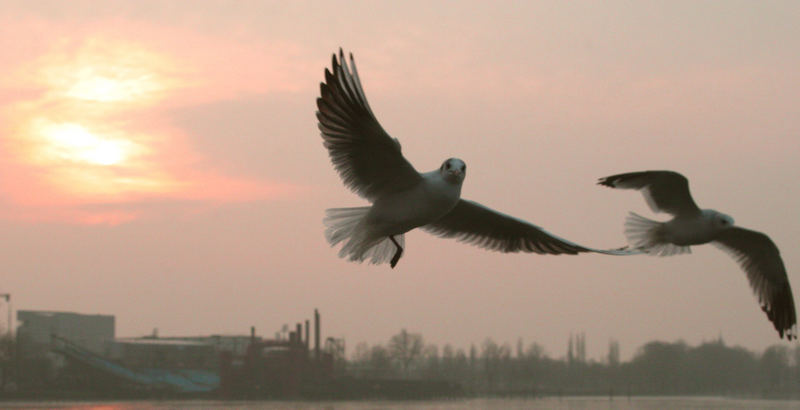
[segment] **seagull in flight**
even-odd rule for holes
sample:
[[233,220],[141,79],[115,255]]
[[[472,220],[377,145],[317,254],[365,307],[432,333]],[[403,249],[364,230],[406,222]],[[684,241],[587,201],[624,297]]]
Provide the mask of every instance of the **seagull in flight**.
[[324,146],[345,185],[370,202],[372,206],[328,209],[324,218],[326,240],[333,246],[344,242],[338,256],[357,262],[369,261],[374,264],[389,263],[393,269],[403,254],[405,244],[404,233],[418,227],[440,237],[452,238],[491,250],[503,252],[531,252],[541,254],[577,254],[583,252],[595,252],[611,254],[629,254],[623,250],[597,250],[585,247],[553,235],[534,225],[461,198],[461,189],[466,173],[466,163],[459,158],[448,158],[438,169],[420,174],[402,154],[400,143],[383,129],[368,104],[351,53],[349,67],[340,48],[338,57],[333,54],[331,70],[325,69],[325,81],[321,83],[316,115]]
[[638,190],[642,192],[650,208],[655,212],[665,212],[674,216],[672,220],[665,222],[654,221],[631,212],[625,223],[625,234],[633,247],[651,255],[668,256],[677,254],[690,253],[690,246],[711,243],[730,254],[739,264],[745,272],[751,287],[758,299],[759,303],[781,338],[785,335],[788,340],[797,339],[796,313],[793,296],[784,264],[777,247],[769,237],[762,233],[735,226],[733,218],[715,210],[699,208],[691,197],[687,178],[674,171],[646,171],[620,174],[598,179],[598,184],[614,188]]

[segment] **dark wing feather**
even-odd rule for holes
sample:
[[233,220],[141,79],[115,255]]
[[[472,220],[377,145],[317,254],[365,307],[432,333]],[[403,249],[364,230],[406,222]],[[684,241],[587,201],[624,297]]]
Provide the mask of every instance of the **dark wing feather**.
[[796,314],[793,296],[784,264],[781,258],[778,248],[768,236],[759,232],[736,227],[723,231],[713,243],[731,255],[740,265],[746,273],[750,286],[757,297],[762,309],[773,324],[782,339],[784,335],[790,340],[797,337]]
[[373,201],[384,193],[404,190],[421,181],[421,176],[403,156],[399,142],[385,132],[375,117],[367,101],[361,85],[352,55],[350,55],[350,70],[340,48],[338,58],[334,53],[332,61],[332,72],[325,69],[325,82],[320,84],[320,96],[317,100],[318,110],[316,114],[324,145],[328,150],[332,163],[340,175],[345,185],[363,197]]
[[456,238],[460,241],[487,249],[506,253],[517,252],[525,252],[543,254],[577,254],[583,252],[595,252],[619,255],[623,255],[637,253],[620,249],[607,251],[588,248],[558,237],[551,234],[539,227],[508,215],[497,212],[472,201],[461,199],[451,211],[436,222],[420,227],[425,231],[444,238]]
[[599,179],[598,184],[614,188],[631,189],[641,190],[650,208],[655,212],[664,212],[674,215],[685,215],[700,212],[690,193],[688,181],[683,175],[672,171],[642,171],[615,175]]

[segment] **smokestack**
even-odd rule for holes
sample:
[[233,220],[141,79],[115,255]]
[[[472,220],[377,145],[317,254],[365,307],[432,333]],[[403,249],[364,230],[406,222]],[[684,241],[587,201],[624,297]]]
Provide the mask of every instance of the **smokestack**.
[[253,326],[251,326],[251,343],[254,343],[255,341],[255,327]]
[[309,320],[305,320],[305,348],[307,352],[308,352],[310,345],[310,324]]
[[316,308],[314,312],[315,328],[315,345],[314,350],[315,354],[315,358],[318,362],[321,356],[320,355],[320,316]]
[[297,344],[301,344],[303,343],[302,336],[302,327],[301,323],[297,323],[296,326],[296,332],[295,332],[297,336],[296,340]]

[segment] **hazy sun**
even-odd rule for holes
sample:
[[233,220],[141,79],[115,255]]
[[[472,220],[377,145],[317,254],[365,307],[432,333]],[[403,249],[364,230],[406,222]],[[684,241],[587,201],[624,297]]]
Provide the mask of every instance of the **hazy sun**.
[[106,166],[119,164],[126,160],[135,148],[131,142],[123,139],[104,138],[91,132],[84,127],[74,123],[49,123],[40,121],[35,124],[36,131],[41,139],[43,153],[51,160],[59,161],[81,162],[89,164]]
[[[159,47],[111,36],[94,35],[84,38],[68,36],[53,43],[52,48],[12,69],[14,89],[30,90],[8,100],[4,87],[7,82],[0,81],[0,152],[10,158],[0,158],[0,169],[4,169],[5,161],[27,179],[8,177],[16,184],[11,194],[13,201],[38,209],[30,212],[38,216],[60,218],[64,215],[86,223],[119,223],[136,217],[127,210],[116,211],[111,208],[119,204],[137,203],[150,198],[247,198],[273,194],[261,186],[217,176],[212,172],[189,169],[196,158],[183,142],[189,139],[179,130],[168,125],[162,115],[171,107],[185,105],[183,90],[192,90],[205,81],[195,66],[174,58]],[[71,208],[77,205],[101,205],[97,207]],[[0,202],[0,218],[5,210]]]
[[[163,151],[175,137],[171,132],[152,125],[154,121],[138,121],[136,115],[152,110],[179,88],[181,83],[174,75],[177,67],[172,59],[134,42],[97,36],[77,41],[58,43],[53,50],[31,61],[18,79],[41,92],[14,105],[14,123],[8,126],[11,131],[5,143],[17,155],[19,164],[34,171],[34,179],[62,201],[84,202],[101,201],[119,201],[151,195],[163,195],[181,191],[186,185],[173,175],[164,158]],[[47,196],[25,194],[21,197]]]

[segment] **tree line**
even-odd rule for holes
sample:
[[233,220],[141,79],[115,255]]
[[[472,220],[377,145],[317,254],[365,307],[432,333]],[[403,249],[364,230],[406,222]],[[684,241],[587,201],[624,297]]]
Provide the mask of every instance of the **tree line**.
[[433,344],[426,344],[421,334],[403,329],[386,343],[371,345],[359,343],[348,358],[341,358],[343,368],[349,376],[363,378],[400,378],[438,380],[459,383],[469,392],[476,394],[501,394],[548,395],[556,394],[663,395],[740,395],[766,397],[800,397],[800,346],[773,345],[760,353],[726,345],[721,338],[692,347],[682,341],[670,342],[654,341],[641,346],[629,361],[620,362],[619,343],[611,339],[605,358],[598,360],[586,358],[586,334],[569,335],[566,357],[551,358],[538,343],[523,344],[519,339],[514,347],[507,343],[498,343],[489,338],[479,345],[472,345],[467,349],[455,348],[448,344],[440,348]]

